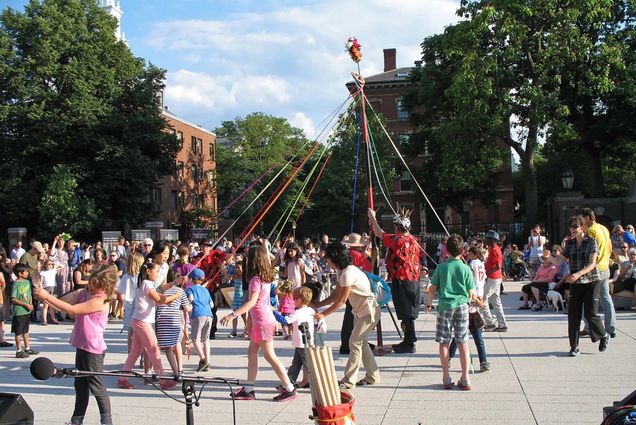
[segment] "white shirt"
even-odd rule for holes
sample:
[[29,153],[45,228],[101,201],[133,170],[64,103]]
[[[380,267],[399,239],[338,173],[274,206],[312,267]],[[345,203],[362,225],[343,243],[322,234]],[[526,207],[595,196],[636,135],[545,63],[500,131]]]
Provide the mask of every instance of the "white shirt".
[[12,249],[10,255],[10,259],[12,259],[19,260],[23,254],[24,255],[26,252],[24,248],[14,249],[16,248]]
[[57,271],[54,267],[53,269],[40,271],[40,275],[43,289],[44,288],[55,288],[56,286],[56,279]]
[[349,265],[339,273],[338,278],[339,285],[342,287],[351,287],[351,291],[348,300],[352,307],[352,311],[355,317],[364,317],[370,314],[377,306],[374,293],[372,291],[371,284],[366,274],[357,267],[353,265]]
[[543,247],[547,239],[543,236],[531,236],[527,239],[530,246],[531,244],[530,257],[537,258],[541,256],[543,252]]
[[[486,278],[486,273],[484,264],[480,259],[475,259],[470,262],[469,266],[472,271],[474,283],[474,291],[476,295],[483,298],[484,292],[484,286]],[[471,304],[469,308],[469,312],[476,312],[477,308]]]
[[132,276],[127,273],[125,273],[120,280],[116,291],[124,296],[124,302],[129,303],[133,303],[135,296],[135,292],[137,288],[138,276]]
[[135,289],[135,309],[132,318],[141,321],[148,323],[155,323],[155,315],[156,303],[148,295],[149,290],[154,288],[153,282],[149,280],[143,280],[141,287]]
[[297,309],[290,315],[286,316],[287,323],[294,323],[292,331],[292,343],[295,348],[302,348],[304,347],[302,339],[303,334],[299,331],[298,325],[305,323],[309,324],[310,341],[307,341],[311,344],[313,343],[314,327],[314,317],[315,311],[309,307],[302,307]]

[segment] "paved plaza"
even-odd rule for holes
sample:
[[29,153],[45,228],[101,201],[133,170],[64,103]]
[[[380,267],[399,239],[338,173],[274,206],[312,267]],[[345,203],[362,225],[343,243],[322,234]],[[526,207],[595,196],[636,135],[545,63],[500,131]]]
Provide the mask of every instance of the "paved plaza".
[[[636,311],[617,311],[617,337],[613,339],[607,352],[599,354],[597,345],[584,338],[581,342],[581,355],[577,358],[567,358],[567,316],[562,313],[518,311],[520,283],[506,283],[507,294],[503,297],[508,319],[509,333],[485,333],[486,346],[492,371],[471,375],[473,391],[443,390],[441,384],[441,372],[434,338],[435,314],[422,314],[417,322],[419,339],[416,354],[389,354],[378,358],[382,376],[382,384],[351,390],[356,398],[354,411],[359,425],[473,424],[601,424],[603,407],[623,398],[636,388]],[[60,424],[69,420],[74,400],[73,382],[71,378],[35,381],[29,373],[30,360],[15,359],[13,349],[1,349],[0,354],[0,391],[22,394],[35,413],[35,424]],[[133,391],[115,388],[115,379],[108,377],[107,381],[116,424],[185,424],[185,407],[153,388],[134,381],[137,386]],[[273,403],[275,375],[261,358],[256,401],[236,401],[236,424],[263,425],[310,424],[310,390],[302,390],[298,398],[288,403]],[[222,328],[212,343],[212,367],[204,375],[208,377],[219,376],[245,379],[246,375],[246,340],[226,338],[229,330]],[[73,367],[74,349],[67,343],[72,323],[45,326],[33,325],[31,329],[32,345],[61,367]],[[200,424],[232,424],[232,404],[228,397],[228,388],[209,384],[203,391],[199,407],[194,407],[195,423]],[[106,338],[109,347],[106,358],[106,369],[115,370],[122,367],[126,356],[126,333],[119,333],[121,322],[109,323]],[[338,349],[341,312],[328,319],[330,329],[326,343]],[[291,341],[276,340],[277,352],[287,367],[293,354]],[[397,334],[387,313],[383,313],[385,345],[397,341]],[[85,424],[99,424],[97,407],[92,396]],[[335,354],[337,373],[340,377],[347,357]],[[195,371],[197,360],[193,357],[186,364],[186,373]],[[454,360],[452,367],[453,380],[459,377],[459,360]],[[180,390],[170,390],[170,394],[179,400],[184,400]]]

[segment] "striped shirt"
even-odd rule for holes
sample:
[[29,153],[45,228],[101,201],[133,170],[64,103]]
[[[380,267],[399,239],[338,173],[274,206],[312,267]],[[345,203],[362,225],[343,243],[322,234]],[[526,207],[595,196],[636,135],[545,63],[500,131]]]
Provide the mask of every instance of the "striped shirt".
[[[568,241],[563,254],[569,261],[570,273],[573,274],[578,272],[588,266],[591,257],[593,253],[598,253],[598,247],[595,239],[588,236],[584,236],[580,246],[577,245],[576,238],[573,238]],[[594,269],[588,273],[580,277],[574,284],[581,284],[595,282],[601,279],[599,273],[597,266]]]
[[[182,310],[189,302],[185,294],[182,291],[182,295],[170,304],[158,304],[156,308],[156,323],[155,321],[156,332],[160,347],[174,346],[178,342],[179,338],[182,321]],[[167,296],[171,296],[179,291],[179,287],[172,287],[163,292]]]

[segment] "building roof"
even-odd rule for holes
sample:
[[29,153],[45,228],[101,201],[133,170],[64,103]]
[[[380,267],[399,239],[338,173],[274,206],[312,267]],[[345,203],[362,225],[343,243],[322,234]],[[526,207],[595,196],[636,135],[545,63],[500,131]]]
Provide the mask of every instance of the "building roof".
[[[387,85],[394,86],[396,85],[405,86],[409,84],[409,76],[414,67],[403,67],[369,76],[364,76],[366,86],[380,86]],[[353,80],[346,83],[347,88],[354,85]]]
[[212,136],[216,138],[216,134],[210,130],[208,130],[201,126],[200,125],[191,123],[175,115],[165,107],[166,108],[162,109],[162,114],[174,120],[178,121],[183,124],[187,125],[196,129]]

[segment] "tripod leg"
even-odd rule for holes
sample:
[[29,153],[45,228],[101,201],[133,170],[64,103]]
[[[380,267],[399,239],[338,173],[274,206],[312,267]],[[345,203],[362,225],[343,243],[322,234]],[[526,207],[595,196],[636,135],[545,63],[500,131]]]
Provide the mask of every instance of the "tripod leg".
[[388,304],[384,307],[386,307],[388,311],[393,322],[399,337],[401,339],[403,338],[402,335],[401,331],[400,326],[398,326],[397,322],[389,305]]
[[194,382],[184,381],[182,387],[182,391],[184,395],[185,399],[186,411],[186,425],[194,425],[193,403],[194,393]]

